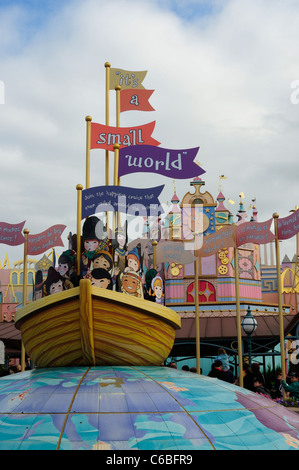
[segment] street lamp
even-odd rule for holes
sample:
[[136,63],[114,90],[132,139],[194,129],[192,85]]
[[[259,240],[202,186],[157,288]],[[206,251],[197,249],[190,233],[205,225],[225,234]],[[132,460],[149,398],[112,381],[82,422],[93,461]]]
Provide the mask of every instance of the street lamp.
[[249,366],[251,366],[251,336],[257,327],[257,322],[251,312],[250,306],[248,306],[246,316],[242,319],[241,324],[243,331],[247,334],[248,348]]

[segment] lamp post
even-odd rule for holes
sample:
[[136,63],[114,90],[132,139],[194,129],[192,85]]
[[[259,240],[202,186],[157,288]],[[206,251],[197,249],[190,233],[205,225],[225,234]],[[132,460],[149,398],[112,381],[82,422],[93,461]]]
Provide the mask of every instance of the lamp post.
[[251,366],[251,336],[257,327],[257,322],[251,312],[250,306],[248,306],[246,316],[242,319],[241,324],[243,331],[247,334],[248,348],[249,366]]

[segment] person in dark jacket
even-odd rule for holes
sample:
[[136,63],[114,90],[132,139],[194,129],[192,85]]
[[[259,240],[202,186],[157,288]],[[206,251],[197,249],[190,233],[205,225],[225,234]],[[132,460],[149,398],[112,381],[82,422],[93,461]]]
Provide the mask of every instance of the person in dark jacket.
[[256,377],[255,376],[253,384],[254,383],[255,392],[261,394],[270,398],[272,398],[269,390],[265,388],[261,379],[259,378],[261,377]]

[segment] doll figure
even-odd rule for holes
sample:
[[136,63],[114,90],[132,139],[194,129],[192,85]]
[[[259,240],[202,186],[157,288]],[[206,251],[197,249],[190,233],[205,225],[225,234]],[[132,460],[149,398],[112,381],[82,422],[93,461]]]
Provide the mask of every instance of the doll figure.
[[41,270],[38,270],[35,275],[34,295],[34,300],[37,300],[43,297],[43,283],[44,285],[43,279],[43,275]]
[[128,295],[133,296],[139,298],[143,298],[142,284],[141,279],[139,276],[135,271],[126,269],[121,275],[121,286],[122,292]]
[[100,288],[112,290],[113,285],[111,276],[109,272],[105,269],[101,268],[96,268],[91,271],[91,276],[90,278],[92,287],[93,286],[95,286]]
[[160,304],[164,304],[163,282],[163,281],[160,275],[157,274],[152,280],[151,284],[151,288],[150,293],[151,295],[155,296],[155,302],[159,303]]
[[130,270],[135,272],[139,274],[141,266],[140,259],[138,251],[139,250],[135,247],[133,250],[128,253],[127,258],[127,266],[125,269],[125,271]]
[[76,253],[72,250],[68,250],[64,252],[63,252],[59,258],[58,263],[58,269],[57,269],[59,273],[65,280],[64,285],[65,289],[73,288],[76,284],[77,285],[75,273],[74,274],[75,268],[75,257]]
[[50,295],[61,292],[64,290],[64,278],[60,275],[58,271],[57,271],[51,266],[48,271],[47,279],[45,281],[45,285],[46,295]]
[[113,259],[111,255],[108,250],[104,250],[100,251],[97,251],[93,257],[92,259],[93,263],[93,269],[99,268],[103,268],[107,271],[111,271],[113,267]]
[[83,278],[90,269],[92,260],[96,252],[103,250],[106,246],[108,250],[108,241],[107,234],[102,221],[95,216],[91,216],[85,220],[83,227],[82,234],[82,239],[84,248],[82,252],[81,259],[81,274]]

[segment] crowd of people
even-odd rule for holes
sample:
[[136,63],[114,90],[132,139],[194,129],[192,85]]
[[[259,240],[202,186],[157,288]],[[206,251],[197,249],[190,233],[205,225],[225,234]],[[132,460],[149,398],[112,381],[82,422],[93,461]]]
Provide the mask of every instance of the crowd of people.
[[[261,373],[259,363],[254,363],[250,365],[244,362],[243,367],[243,388],[270,398],[277,401],[283,397],[283,390],[285,393],[286,398],[290,398],[299,401],[299,372],[291,371],[288,373],[286,381],[283,379],[282,370],[276,370],[275,379],[268,388],[263,374]],[[212,364],[211,369],[207,375],[210,377],[216,378],[236,385],[240,385],[240,379],[234,376],[233,368],[229,363],[229,357],[223,348],[219,348],[217,356]],[[197,372],[196,367],[190,367],[187,365],[183,365],[182,370],[193,372]],[[173,368],[177,368],[176,362],[172,362],[167,365]]]

